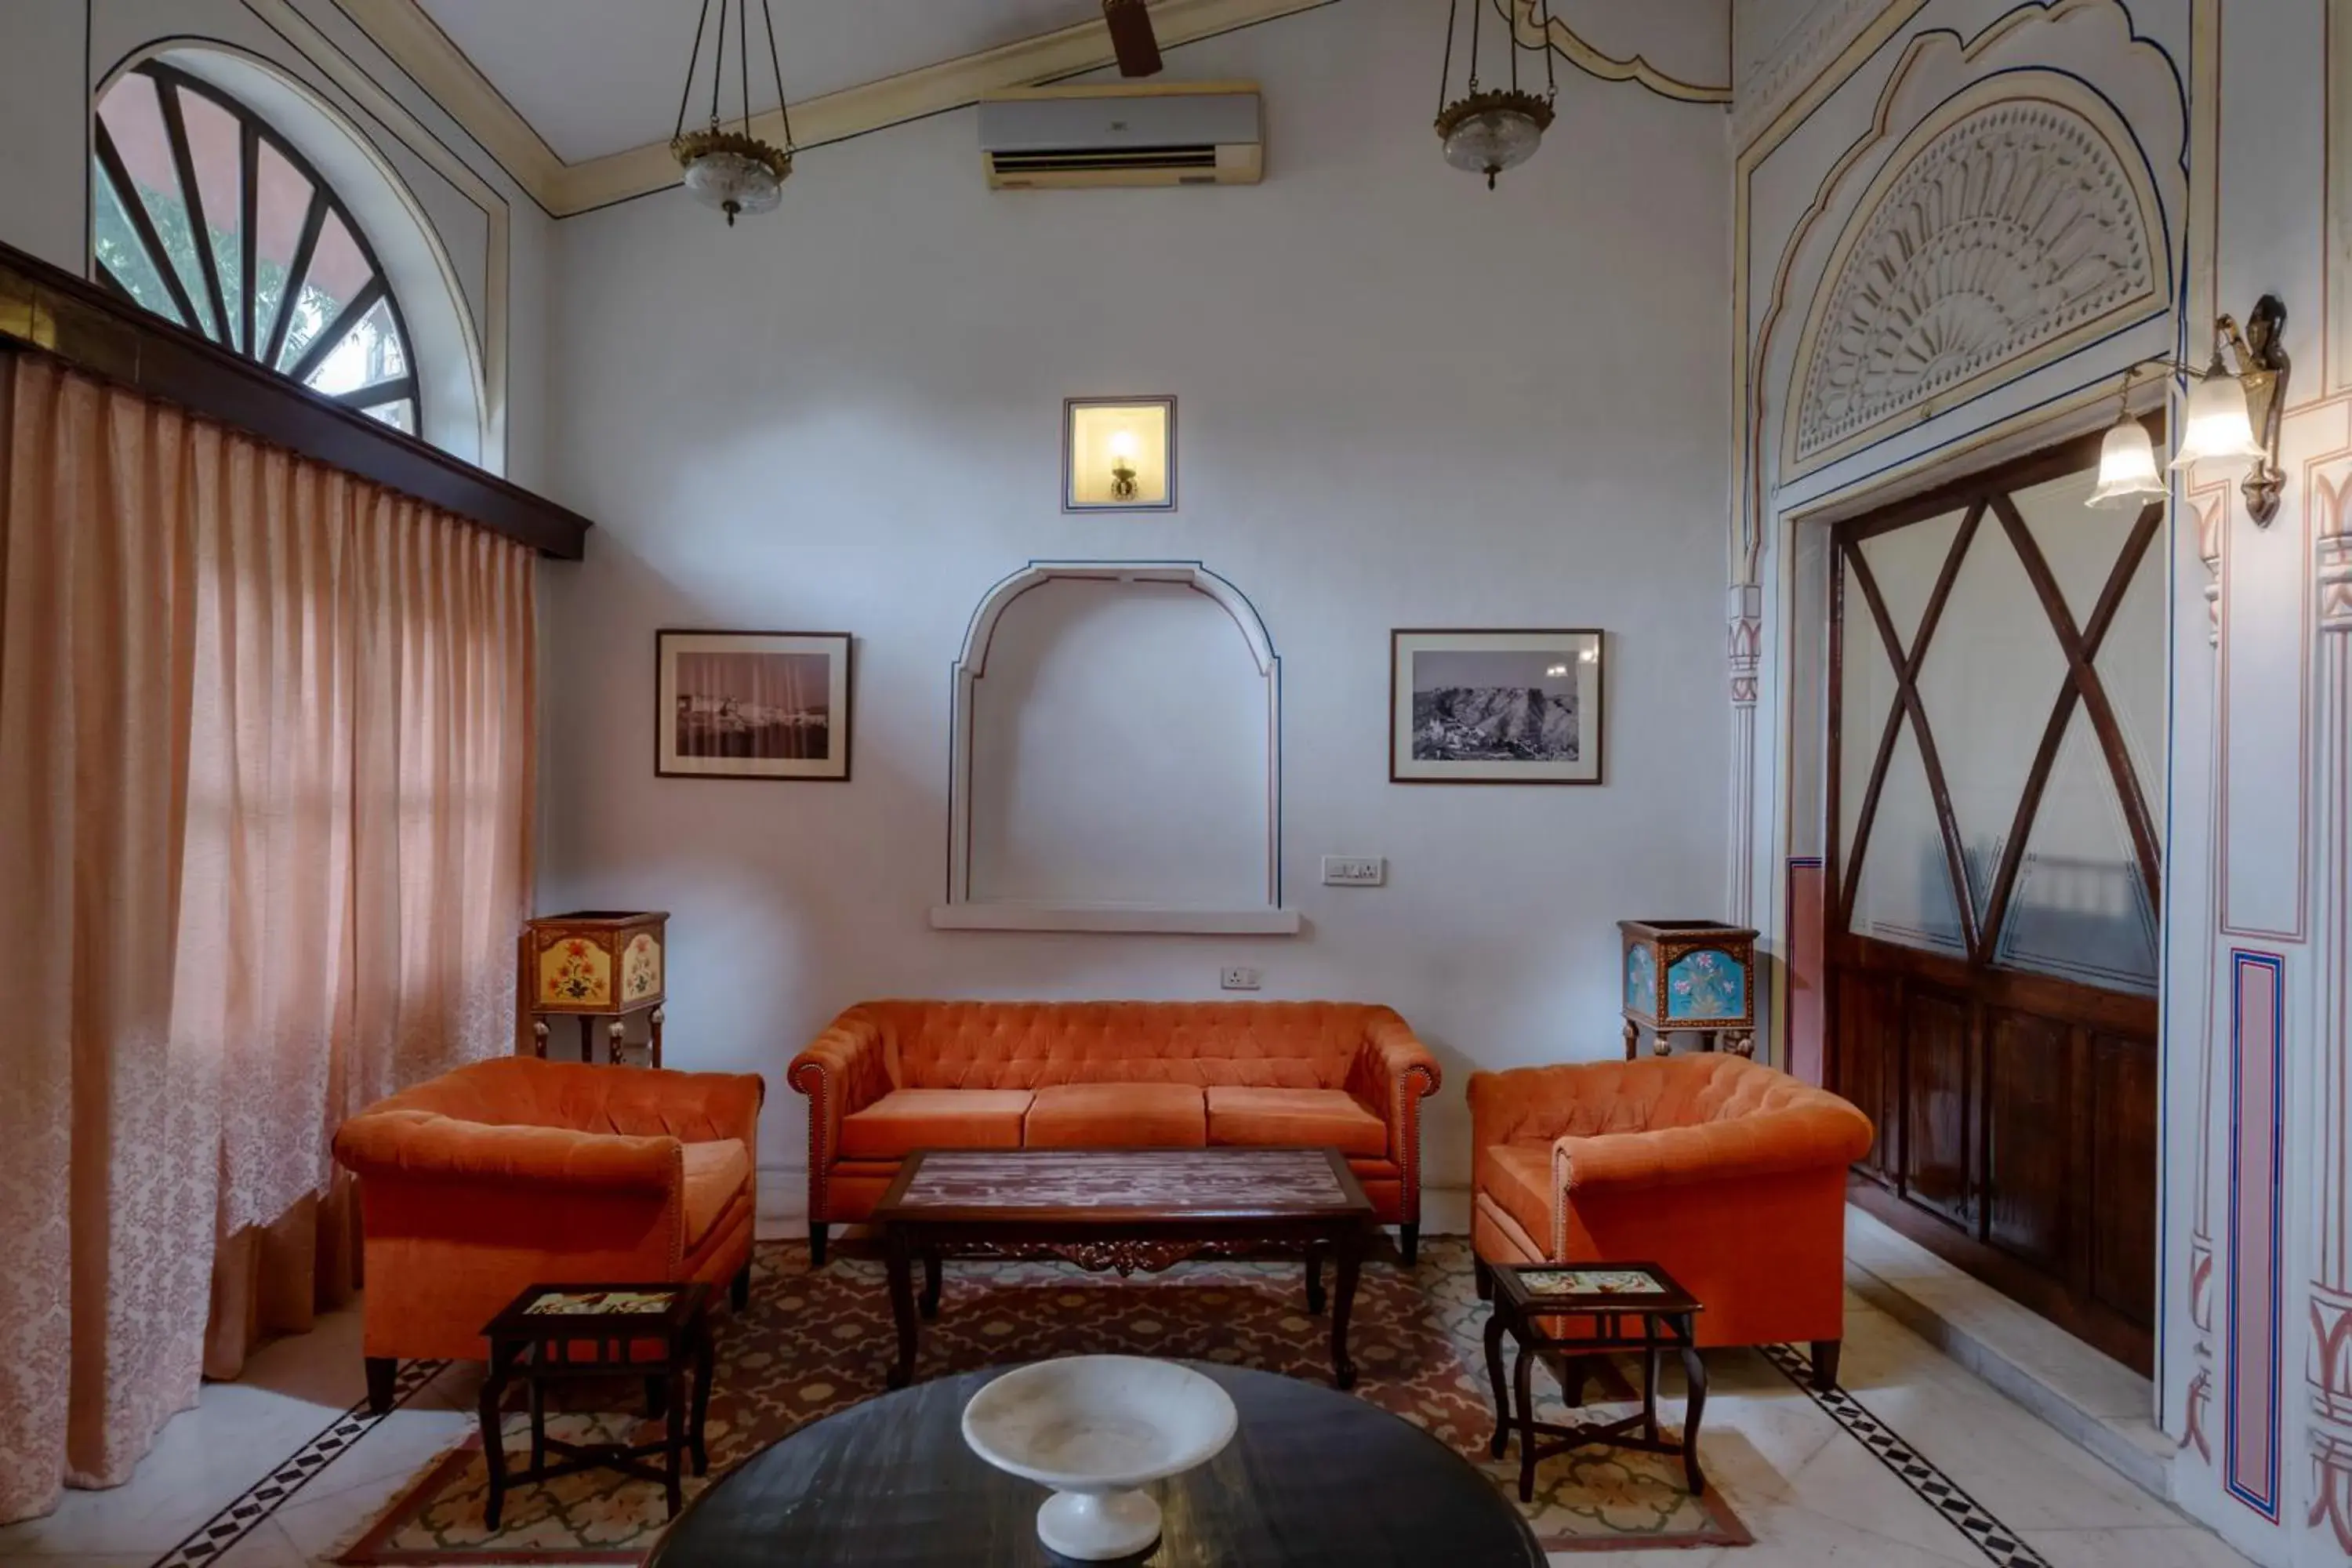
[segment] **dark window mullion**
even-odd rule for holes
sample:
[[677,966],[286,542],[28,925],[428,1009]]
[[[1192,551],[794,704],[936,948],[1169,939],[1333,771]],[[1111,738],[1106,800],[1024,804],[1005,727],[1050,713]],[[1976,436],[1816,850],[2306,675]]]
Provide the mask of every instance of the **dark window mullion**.
[[347,407],[362,410],[382,405],[415,399],[415,384],[413,375],[371,384],[345,394],[332,395],[336,402]]
[[143,306],[127,286],[104,261],[100,260],[98,267],[100,282],[112,293],[124,301],[143,310]]
[[95,123],[95,149],[100,163],[130,223],[184,322],[193,329],[202,331],[202,320],[182,283],[150,216],[101,117]]
[[298,384],[304,384],[327,355],[387,292],[381,275],[375,277],[347,302],[306,347],[299,360],[284,374]]
[[231,340],[228,317],[203,204],[177,88],[166,79],[155,82],[191,237],[212,314],[215,340],[235,346]]
[[275,369],[329,208],[325,192],[314,184],[302,228],[276,308],[265,353],[254,356],[266,368]]
[[256,296],[257,286],[257,192],[259,134],[252,120],[240,118],[240,194],[239,237],[241,349],[248,357],[256,357]]

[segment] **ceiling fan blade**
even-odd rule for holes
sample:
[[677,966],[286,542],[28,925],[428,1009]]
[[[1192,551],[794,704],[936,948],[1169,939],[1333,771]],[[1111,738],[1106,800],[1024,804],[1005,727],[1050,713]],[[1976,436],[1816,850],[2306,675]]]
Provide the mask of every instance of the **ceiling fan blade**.
[[1161,70],[1162,61],[1150,17],[1144,0],[1103,0],[1104,13],[1120,72],[1127,78],[1149,77]]

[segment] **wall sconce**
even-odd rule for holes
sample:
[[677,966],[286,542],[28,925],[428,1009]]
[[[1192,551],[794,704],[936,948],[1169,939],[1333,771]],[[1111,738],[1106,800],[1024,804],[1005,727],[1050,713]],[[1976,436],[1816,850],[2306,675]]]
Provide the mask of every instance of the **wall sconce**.
[[1175,399],[1068,399],[1066,403],[1064,449],[1065,511],[1175,510]]
[[[2178,472],[2209,461],[2248,461],[2253,465],[2241,487],[2250,515],[2259,526],[2268,526],[2279,510],[2284,475],[2278,463],[2281,418],[2291,363],[2281,341],[2287,311],[2276,295],[2262,296],[2242,333],[2232,316],[2217,318],[2212,355],[2201,371],[2160,355],[2126,368],[2118,401],[2126,403],[2134,374],[2146,365],[2156,364],[2193,378],[2184,414],[2180,450],[2169,467]],[[2091,506],[2137,505],[2165,498],[2168,491],[2157,468],[2151,438],[2125,405],[2103,441],[2097,486],[2086,503]],[[2225,362],[2224,345],[2237,363],[2233,372]]]

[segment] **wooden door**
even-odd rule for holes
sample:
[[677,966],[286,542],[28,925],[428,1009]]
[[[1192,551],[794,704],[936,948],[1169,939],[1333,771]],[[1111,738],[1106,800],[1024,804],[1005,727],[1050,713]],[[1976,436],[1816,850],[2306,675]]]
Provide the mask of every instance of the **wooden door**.
[[1874,1118],[1878,1138],[1857,1169],[1856,1202],[2101,1349],[2146,1373],[2151,1361],[2156,1259],[2157,991],[2161,873],[2156,816],[2165,746],[2166,584],[2161,504],[2122,513],[2088,509],[2096,441],[2040,455],[1833,527],[1827,792],[1828,1069],[1831,1083]]

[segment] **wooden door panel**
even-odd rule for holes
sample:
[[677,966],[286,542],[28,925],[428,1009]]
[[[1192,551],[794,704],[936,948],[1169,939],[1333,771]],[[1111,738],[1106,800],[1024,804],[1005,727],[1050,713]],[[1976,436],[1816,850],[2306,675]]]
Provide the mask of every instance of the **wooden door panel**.
[[1895,982],[1886,977],[1850,971],[1836,981],[1838,1027],[1834,1066],[1837,1091],[1864,1112],[1874,1123],[1874,1142],[1859,1164],[1873,1175],[1890,1182],[1894,1179],[1896,1117],[1893,1112],[1892,1077],[1888,1058],[1898,1037],[1895,1016]]
[[1901,1165],[1905,1195],[1958,1223],[1967,1225],[1974,1214],[1974,1184],[1969,1155],[1974,1074],[1971,1068],[1970,1005],[1967,997],[1918,983],[1906,986],[1900,1047],[1903,1141]]
[[2137,1325],[2154,1327],[2154,1280],[2157,1265],[2157,1122],[2159,1082],[2154,1041],[2094,1033],[2088,1042],[2090,1177],[2084,1208],[2090,1251],[2089,1289],[2095,1299]]
[[2067,1243],[2074,1185],[2070,1174],[2077,1139],[2073,1069],[2074,1031],[2044,1017],[2001,1007],[1986,1008],[1986,1241],[2054,1274],[2068,1273]]

